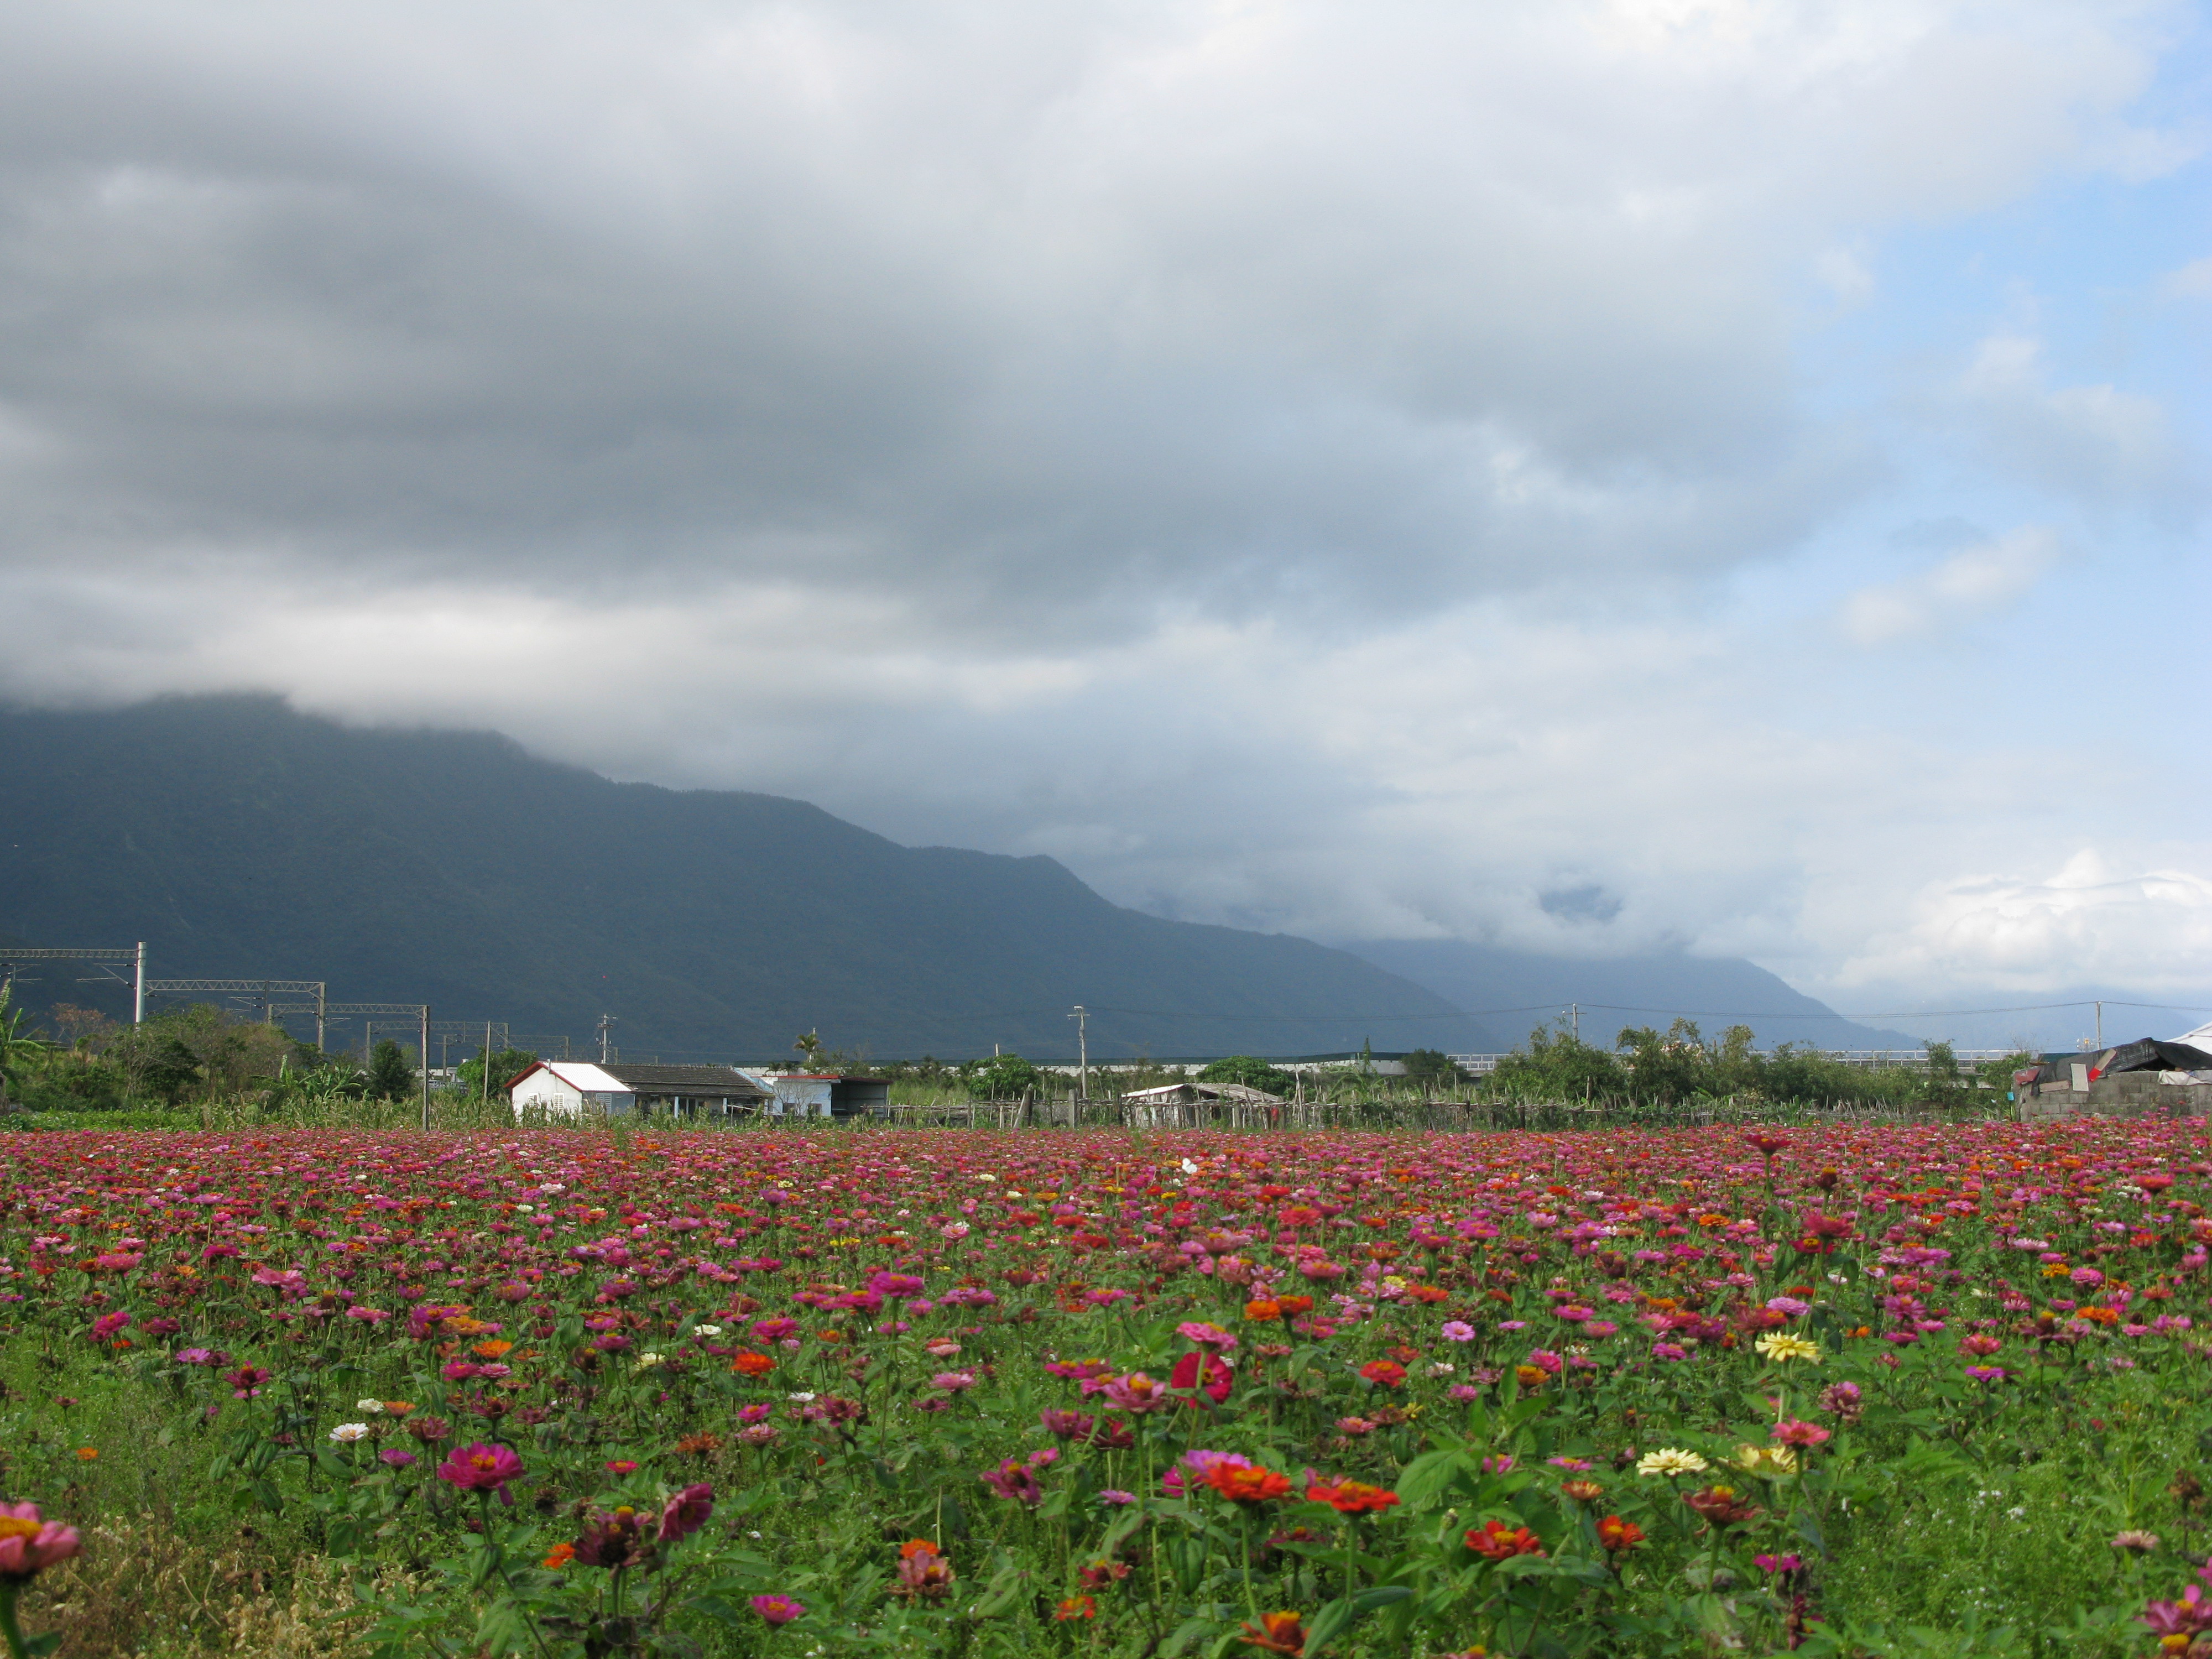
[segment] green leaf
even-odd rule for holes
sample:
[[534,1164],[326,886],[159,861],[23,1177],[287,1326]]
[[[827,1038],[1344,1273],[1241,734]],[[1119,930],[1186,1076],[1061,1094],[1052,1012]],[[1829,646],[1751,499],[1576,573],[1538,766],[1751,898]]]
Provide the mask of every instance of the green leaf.
[[1415,1507],[1425,1506],[1451,1486],[1462,1473],[1475,1468],[1463,1455],[1455,1449],[1424,1452],[1403,1468],[1395,1483],[1395,1489],[1405,1504]]
[[1360,1610],[1352,1598],[1340,1598],[1323,1606],[1306,1628],[1305,1652],[1317,1656],[1328,1643],[1350,1627],[1359,1616]]
[[1161,1646],[1159,1652],[1162,1659],[1173,1659],[1213,1628],[1213,1621],[1201,1618],[1194,1618],[1187,1620],[1174,1632]]

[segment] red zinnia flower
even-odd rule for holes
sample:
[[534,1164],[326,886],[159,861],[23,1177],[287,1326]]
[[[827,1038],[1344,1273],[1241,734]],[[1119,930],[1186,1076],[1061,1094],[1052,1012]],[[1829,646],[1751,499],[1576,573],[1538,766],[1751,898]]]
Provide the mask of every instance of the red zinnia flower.
[[1542,1556],[1547,1553],[1537,1536],[1525,1526],[1509,1529],[1502,1522],[1493,1520],[1464,1534],[1464,1540],[1470,1550],[1489,1560],[1500,1561],[1519,1555]]
[[1616,1515],[1601,1518],[1597,1524],[1597,1535],[1601,1546],[1609,1553],[1620,1553],[1636,1547],[1644,1541],[1645,1534],[1639,1526]]
[[1407,1374],[1404,1365],[1394,1360],[1376,1359],[1360,1367],[1359,1375],[1369,1382],[1381,1386],[1395,1388],[1402,1385]]
[[1349,1480],[1331,1483],[1314,1483],[1309,1486],[1304,1495],[1309,1501],[1325,1503],[1347,1516],[1380,1510],[1400,1504],[1401,1499],[1396,1492],[1380,1487]]

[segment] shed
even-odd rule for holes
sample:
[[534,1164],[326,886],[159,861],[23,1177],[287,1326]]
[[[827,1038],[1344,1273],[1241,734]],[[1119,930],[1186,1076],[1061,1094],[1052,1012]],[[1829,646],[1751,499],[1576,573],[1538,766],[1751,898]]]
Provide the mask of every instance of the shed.
[[553,1115],[580,1116],[587,1106],[609,1115],[665,1115],[673,1117],[725,1116],[760,1112],[774,1097],[752,1078],[732,1066],[540,1060],[509,1082],[508,1088],[516,1108],[537,1107]]
[[1126,1121],[1133,1126],[1157,1127],[1198,1126],[1218,1118],[1244,1121],[1257,1127],[1275,1127],[1280,1123],[1285,1101],[1279,1096],[1240,1084],[1188,1080],[1125,1093],[1121,1097]]
[[766,1073],[753,1074],[755,1080],[774,1097],[766,1109],[770,1116],[845,1118],[866,1115],[889,1115],[889,1079],[855,1075]]

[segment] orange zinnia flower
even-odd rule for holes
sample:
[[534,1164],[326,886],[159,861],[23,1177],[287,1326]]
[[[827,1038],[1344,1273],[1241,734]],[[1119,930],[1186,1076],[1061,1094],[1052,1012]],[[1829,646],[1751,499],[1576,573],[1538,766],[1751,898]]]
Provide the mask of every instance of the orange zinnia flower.
[[511,1341],[499,1339],[489,1339],[472,1345],[471,1352],[481,1359],[495,1360],[508,1352],[514,1346]]
[[901,1546],[900,1553],[901,1559],[905,1560],[922,1553],[935,1554],[941,1553],[934,1541],[925,1539],[915,1539],[908,1541]]
[[568,1542],[563,1542],[554,1546],[540,1565],[546,1569],[556,1570],[565,1567],[573,1559],[575,1553],[574,1544]]
[[1269,1469],[1217,1464],[1208,1471],[1205,1480],[1224,1497],[1241,1504],[1277,1500],[1291,1493],[1293,1485],[1287,1476]]
[[1092,1619],[1096,1616],[1097,1609],[1094,1599],[1086,1594],[1065,1599],[1057,1604],[1054,1619],[1060,1621]]
[[750,1376],[759,1376],[775,1369],[775,1362],[770,1356],[757,1352],[746,1352],[735,1356],[730,1369],[734,1372]]
[[1252,1300],[1244,1304],[1243,1316],[1247,1320],[1260,1322],[1279,1320],[1282,1316],[1281,1304],[1273,1300]]
[[1295,1656],[1304,1654],[1306,1636],[1300,1614],[1291,1610],[1261,1615],[1261,1626],[1244,1623],[1239,1642],[1270,1653]]
[[1284,1316],[1292,1316],[1310,1312],[1314,1305],[1313,1299],[1310,1297],[1300,1295],[1278,1296],[1274,1300]]

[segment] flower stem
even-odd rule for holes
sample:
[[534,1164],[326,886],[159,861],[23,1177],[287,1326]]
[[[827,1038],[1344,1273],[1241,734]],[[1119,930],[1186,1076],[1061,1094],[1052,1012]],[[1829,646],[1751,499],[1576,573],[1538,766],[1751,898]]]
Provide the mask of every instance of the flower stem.
[[0,1638],[4,1638],[10,1659],[28,1659],[28,1651],[17,1620],[16,1604],[19,1586],[13,1583],[0,1584]]

